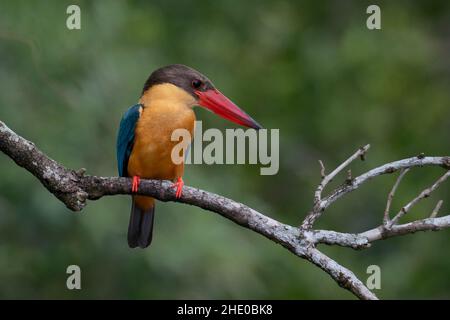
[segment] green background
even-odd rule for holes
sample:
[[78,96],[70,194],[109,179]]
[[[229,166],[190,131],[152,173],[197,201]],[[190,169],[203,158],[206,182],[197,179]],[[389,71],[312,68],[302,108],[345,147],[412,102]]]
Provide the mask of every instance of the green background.
[[[258,165],[191,165],[186,168],[185,183],[235,199],[285,223],[297,226],[311,207],[314,188],[320,180],[318,158],[330,169],[366,143],[373,145],[366,161],[353,164],[354,175],[386,162],[417,155],[449,155],[450,119],[450,1],[376,1],[381,8],[382,30],[371,31],[366,28],[366,7],[374,1],[105,1],[22,1],[2,0],[0,4],[0,119],[21,135],[35,142],[45,153],[70,168],[86,167],[89,174],[116,176],[115,135],[123,111],[138,100],[143,84],[151,71],[166,64],[182,63],[196,68],[212,79],[217,87],[267,128],[280,128],[280,172],[274,176],[260,176]],[[129,250],[125,239],[131,200],[123,195],[90,202],[81,213],[71,213],[32,176],[0,154],[0,298],[229,298],[282,299],[355,298],[319,269],[255,233],[242,228],[216,214],[182,204],[158,203],[154,241],[148,250]],[[450,298],[450,243],[449,230],[401,237],[375,243],[371,249],[362,251],[336,247],[321,247],[324,251],[364,280],[368,265],[379,264],[382,274],[382,289],[375,292],[382,298]],[[385,176],[373,181],[338,202],[320,220],[316,227],[358,233],[380,224],[387,194],[396,176]],[[394,213],[443,172],[438,168],[416,169],[406,177],[394,202]],[[420,204],[404,221],[427,216],[439,199],[448,200],[450,188],[448,183],[429,199]],[[73,263],[82,269],[82,291],[66,290],[66,268]],[[66,7],[75,2],[81,7],[82,30],[66,29]],[[203,129],[237,127],[199,108],[196,117],[204,121]],[[449,213],[449,201],[445,202],[441,213]]]

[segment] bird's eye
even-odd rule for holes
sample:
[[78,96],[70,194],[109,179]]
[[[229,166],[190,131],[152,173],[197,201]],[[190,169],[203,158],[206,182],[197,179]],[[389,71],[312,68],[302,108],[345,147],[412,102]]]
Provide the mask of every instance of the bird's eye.
[[192,83],[192,87],[195,89],[199,89],[203,84],[204,83],[200,80],[196,79],[197,80],[193,80]]

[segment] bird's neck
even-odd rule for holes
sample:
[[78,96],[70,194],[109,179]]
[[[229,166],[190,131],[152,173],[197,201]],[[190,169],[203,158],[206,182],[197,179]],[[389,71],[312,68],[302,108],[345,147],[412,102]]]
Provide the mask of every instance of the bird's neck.
[[172,84],[167,83],[155,85],[150,88],[144,92],[139,101],[144,107],[168,105],[173,105],[184,106],[187,108],[192,108],[196,104],[196,100],[190,94],[174,85]]

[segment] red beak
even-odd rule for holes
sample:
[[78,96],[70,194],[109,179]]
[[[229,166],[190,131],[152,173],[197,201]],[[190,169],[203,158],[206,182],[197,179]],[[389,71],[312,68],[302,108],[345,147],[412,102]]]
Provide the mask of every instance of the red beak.
[[206,91],[194,91],[199,98],[199,105],[200,105],[208,109],[222,117],[231,121],[238,124],[248,127],[256,129],[262,129],[262,126],[259,124],[220,92],[216,89],[210,89]]

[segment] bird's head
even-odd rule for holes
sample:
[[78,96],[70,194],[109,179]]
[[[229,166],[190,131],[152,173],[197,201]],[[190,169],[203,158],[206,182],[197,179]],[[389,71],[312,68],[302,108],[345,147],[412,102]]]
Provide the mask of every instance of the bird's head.
[[258,129],[263,128],[259,124],[218,90],[214,86],[210,80],[199,72],[186,66],[178,64],[174,64],[157,69],[152,73],[144,85],[143,94],[155,85],[166,84],[171,84],[183,90],[191,96],[195,101],[194,105],[198,105],[208,109],[220,116],[235,123],[248,127]]

